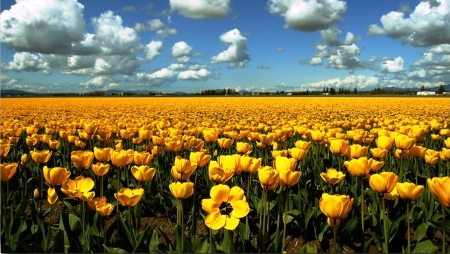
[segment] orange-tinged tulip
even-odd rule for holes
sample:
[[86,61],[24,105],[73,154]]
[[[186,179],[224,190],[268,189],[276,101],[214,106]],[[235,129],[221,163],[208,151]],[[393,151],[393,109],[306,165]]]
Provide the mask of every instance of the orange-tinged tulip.
[[110,160],[111,158],[111,148],[107,147],[108,148],[102,148],[94,147],[94,155],[97,161],[101,162],[105,162]]
[[395,140],[390,137],[386,136],[380,136],[376,139],[376,143],[377,147],[382,149],[389,150],[392,146],[394,141]]
[[139,166],[144,165],[148,165],[151,161],[153,159],[154,155],[149,153],[149,152],[144,151],[140,152],[135,151],[134,154],[133,160],[135,165]]
[[115,150],[110,150],[111,156],[111,161],[114,166],[119,167],[123,167],[127,165],[132,163],[134,155],[134,150],[128,149],[130,150],[119,150],[121,151]]
[[43,174],[45,181],[49,184],[53,186],[57,186],[61,185],[64,181],[70,177],[71,173],[64,167],[59,167],[49,168],[45,165],[43,168]]
[[350,157],[356,159],[361,157],[365,157],[367,153],[369,147],[365,147],[358,144],[355,144],[350,146],[351,151],[350,153]]
[[55,150],[59,148],[60,144],[61,143],[57,140],[49,140],[48,144],[50,148]]
[[350,156],[350,151],[351,151],[349,142],[346,140],[338,139],[334,139],[336,140],[332,140],[330,144],[330,149],[333,154],[341,156]]
[[196,169],[197,165],[192,163],[188,160],[179,156],[178,155],[175,159],[174,166],[173,166],[171,171],[174,178],[179,181],[183,181],[187,180],[195,169]]
[[427,148],[422,146],[418,146],[414,145],[410,150],[410,155],[416,158],[424,158],[427,150]]
[[78,198],[84,201],[89,201],[94,197],[95,193],[92,189],[95,185],[94,181],[89,177],[86,178],[82,176],[79,176],[73,180],[69,178],[65,180],[62,184],[61,191],[66,195],[70,197]]
[[295,158],[290,158],[278,156],[275,160],[275,169],[280,170],[287,170],[294,171],[296,168],[297,162]]
[[[319,201],[319,206],[323,214],[333,221],[333,226],[339,226],[340,220],[346,217],[352,207],[354,200],[346,195],[341,195],[337,194],[333,195],[329,195],[328,193],[323,193]],[[334,220],[336,220],[335,222],[334,224]]]
[[71,160],[73,164],[76,168],[81,170],[81,169],[85,170],[89,168],[93,161],[94,155],[95,154],[91,151],[85,151],[79,150],[77,151],[72,151],[71,154]]
[[10,150],[10,146],[11,147],[9,143],[5,144],[0,144],[0,154],[2,157],[6,157],[8,154]]
[[450,149],[450,137],[446,139],[445,138],[444,143],[446,148],[449,149]]
[[326,132],[320,131],[311,131],[311,136],[312,140],[316,142],[317,143],[322,143],[324,141],[326,134]]
[[384,196],[385,199],[388,200],[396,200],[399,196],[399,195],[396,188],[397,185],[396,185],[393,190],[389,193],[385,193]]
[[109,216],[111,214],[115,207],[113,204],[109,203],[104,203],[106,204],[101,204],[97,205],[95,211],[96,209],[97,213],[104,217],[107,216]]
[[[68,140],[68,138],[70,134],[70,132],[64,130],[60,130],[59,133],[60,138],[66,140]],[[71,141],[70,143],[72,143]]]
[[283,157],[287,157],[288,153],[288,150],[272,150],[271,153],[273,158],[275,159],[280,156]]
[[261,168],[258,170],[258,177],[260,181],[261,185],[263,189],[271,190],[275,190],[277,187],[279,183],[279,172],[271,167],[270,166],[266,166]]
[[206,154],[206,152],[202,151],[198,151],[200,152],[191,152],[190,155],[190,162],[197,165],[197,168],[202,168],[210,161],[211,157],[210,155]]
[[237,142],[236,145],[236,149],[238,153],[242,154],[246,154],[250,152],[252,148],[252,145],[248,143],[242,142]]
[[320,174],[321,177],[324,181],[333,185],[338,184],[344,179],[346,175],[340,171],[337,171],[337,170],[333,168],[329,168],[326,173],[322,172]]
[[0,164],[1,176],[1,181],[5,182],[10,180],[14,175],[16,172],[18,164],[16,163],[2,163]]
[[146,165],[141,165],[143,166],[133,166],[131,169],[131,171],[136,180],[140,182],[147,182],[153,179],[154,176],[156,172],[156,169],[154,168],[150,168],[150,167]]
[[256,173],[259,169],[261,166],[262,162],[262,158],[251,158],[252,162],[249,166],[248,168],[243,168],[241,169],[245,172],[252,173]]
[[377,172],[384,166],[385,162],[383,161],[377,161],[371,158],[370,158],[368,162],[370,166],[370,171],[375,172]]
[[47,191],[48,197],[47,199],[48,203],[52,205],[53,204],[58,200],[58,196],[54,188],[50,187],[49,187]]
[[179,141],[169,141],[165,143],[165,147],[167,148],[167,151],[172,152],[177,152],[181,151],[183,143]]
[[48,150],[41,150],[43,151],[33,150],[35,151],[30,151],[30,153],[32,160],[36,162],[36,163],[43,164],[47,163],[51,157],[52,156],[52,152]]
[[284,186],[291,186],[291,187],[296,184],[299,180],[302,174],[302,172],[289,170],[290,169],[286,170],[282,169],[283,170],[278,170],[279,174],[279,184],[280,184]]
[[163,146],[165,142],[165,139],[163,137],[153,136],[152,137],[152,143],[156,146]]
[[38,141],[38,139],[31,137],[26,137],[26,143],[28,146],[32,146],[32,147],[36,145]]
[[252,164],[252,157],[244,155],[245,156],[241,156],[239,162],[239,168],[242,170],[240,171],[248,172],[249,170],[249,168]]
[[244,192],[239,186],[235,186],[230,189],[230,187],[226,185],[220,184],[212,187],[210,191],[210,199],[202,199],[202,209],[208,214],[205,218],[205,225],[210,228],[218,231],[220,228],[224,228],[228,230],[235,230],[240,222],[240,218],[246,217],[250,210],[249,204],[245,200]]
[[27,164],[29,160],[29,155],[27,154],[22,154],[21,159],[21,163],[23,164]]
[[362,177],[369,174],[370,170],[370,164],[369,160],[365,157],[362,157],[358,159],[353,159],[349,161],[345,161],[344,164],[350,174],[356,177]]
[[91,168],[95,175],[99,176],[103,176],[107,174],[109,172],[110,166],[109,164],[103,164],[102,162],[98,162],[94,164],[92,164]]
[[75,144],[75,142],[79,140],[79,137],[71,135],[67,135],[69,136],[67,138],[69,143]]
[[134,207],[140,200],[144,193],[144,189],[141,188],[137,189],[122,188],[119,192],[114,194],[114,195],[121,205]]
[[151,139],[153,134],[152,130],[140,129],[139,128],[138,136],[140,139],[145,140],[149,140]]
[[413,183],[406,182],[402,183],[398,183],[396,187],[398,193],[401,199],[414,200],[421,196],[424,190],[424,186],[422,185],[417,185]]
[[379,174],[374,174],[370,176],[369,183],[371,187],[375,192],[384,194],[385,193],[389,193],[393,191],[393,190],[396,186],[398,180],[398,176],[395,173],[391,172],[383,172]]
[[220,148],[225,149],[229,149],[232,145],[234,141],[233,139],[222,138],[218,138],[217,141],[219,145]]
[[163,154],[164,150],[164,146],[160,146],[154,145],[151,152],[152,152],[153,155],[157,156],[161,156]]
[[107,200],[107,198],[105,197],[96,197],[94,198],[93,198],[89,201],[87,203],[90,209],[94,210],[94,211],[96,210],[96,206],[98,205],[102,205],[106,204]]
[[432,140],[437,141],[439,141],[441,137],[440,135],[436,134],[432,134],[430,135]]
[[84,123],[84,131],[89,135],[94,135],[96,133],[99,126],[99,124],[94,124]]
[[450,160],[450,149],[442,148],[443,149],[439,152],[439,156],[442,161],[445,161]]
[[377,159],[381,159],[383,158],[387,155],[388,151],[389,150],[378,148],[374,148],[369,150],[371,151],[373,157]]
[[413,138],[408,137],[407,135],[402,134],[395,136],[395,144],[397,149],[403,150],[407,150],[411,149],[414,145],[415,143],[415,139]]
[[190,197],[194,192],[194,183],[192,182],[185,182],[183,183],[179,182],[175,182],[170,184],[169,183],[169,188],[173,196],[177,199],[186,199]]
[[432,194],[440,200],[444,206],[449,207],[450,207],[450,177],[434,177],[430,179],[427,179],[427,183],[429,187]]

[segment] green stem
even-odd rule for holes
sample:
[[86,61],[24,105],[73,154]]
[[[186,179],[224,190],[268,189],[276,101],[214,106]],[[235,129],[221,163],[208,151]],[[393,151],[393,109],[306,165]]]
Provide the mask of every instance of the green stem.
[[383,196],[383,195],[381,196],[382,202],[383,215],[384,233],[384,242],[385,240],[383,251],[385,253],[389,253],[388,248],[388,242],[387,225],[387,218],[385,204],[385,200]]
[[400,167],[399,180],[403,182],[403,177],[402,179],[403,173],[403,151],[402,149],[402,154],[400,156]]
[[39,164],[38,165],[38,170],[40,174],[40,208],[39,212],[43,211],[42,210],[43,196],[44,196],[43,193],[43,170],[40,169]]
[[407,252],[410,253],[411,253],[410,246],[410,223],[409,214],[410,206],[410,202],[408,199],[407,204],[406,216],[407,224],[407,243],[408,241]]
[[196,216],[197,212],[196,201],[196,192],[197,182],[198,170],[200,169],[195,169],[195,178],[194,182],[193,199],[192,217],[193,218],[192,223],[193,221],[192,227],[192,231],[194,236],[196,236],[197,232],[196,233],[197,220]]
[[333,235],[333,244],[334,242],[333,249],[333,253],[336,253],[337,239],[337,232],[336,219],[332,219],[334,220]]
[[430,164],[428,164],[427,171],[427,179],[431,178],[430,177]]
[[443,203],[441,201],[442,208],[443,224],[443,228],[442,245],[442,253],[446,253],[446,236],[445,219],[445,207]]
[[184,236],[185,238],[184,231],[184,214],[183,203],[181,199],[179,199],[179,201],[181,209],[181,234],[182,232],[181,239],[182,243],[181,252],[185,253],[184,252]]
[[85,202],[81,200],[81,204],[82,226],[82,232],[83,236],[82,234],[83,240],[83,252],[87,252],[86,247],[86,243],[85,226]]
[[418,182],[418,172],[419,174],[418,167],[418,160],[419,159],[415,158],[415,170],[416,174],[415,179],[415,183],[417,186]]
[[265,251],[264,247],[265,243],[265,221],[265,212],[266,200],[266,196],[267,190],[265,189],[263,189],[262,193],[262,197],[260,211],[260,218],[259,223],[261,234],[261,246],[259,250],[259,252],[263,252]]
[[[251,197],[250,193],[251,177],[251,173],[248,173],[248,177],[247,192],[247,201],[250,205],[250,197]],[[246,216],[246,226],[245,235],[245,239],[249,239],[250,238],[249,235],[249,231],[248,216]]]
[[284,213],[283,222],[284,226],[283,229],[283,233],[282,248],[283,252],[285,251],[285,247],[286,231],[287,217],[286,219],[287,214],[289,198],[288,197],[288,189],[286,186],[285,193],[285,202]]
[[361,241],[362,250],[364,250],[365,237],[364,222],[364,188],[362,176],[360,180],[361,186],[361,224],[362,228]]
[[102,199],[103,195],[103,178],[105,177],[101,176],[100,179],[100,196]]
[[[103,239],[104,237],[103,245],[106,246],[106,219],[104,216],[102,221],[103,223]],[[103,248],[103,253],[105,253],[105,248]]]

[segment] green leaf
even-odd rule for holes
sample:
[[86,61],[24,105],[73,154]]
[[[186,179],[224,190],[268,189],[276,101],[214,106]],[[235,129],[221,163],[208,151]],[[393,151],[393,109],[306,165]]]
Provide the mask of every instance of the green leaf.
[[440,248],[436,246],[429,240],[428,240],[421,242],[417,243],[412,253],[434,253]]
[[317,253],[317,250],[315,245],[313,245],[305,244],[299,251],[299,253]]
[[185,235],[182,231],[181,227],[178,225],[176,225],[174,230],[175,236],[175,247],[176,252],[181,253],[185,253],[189,252],[191,245],[190,247],[189,239],[187,239]]
[[202,235],[195,240],[193,244],[192,251],[195,253],[208,253],[210,248],[210,245],[208,241],[208,235]]
[[428,228],[428,224],[424,222],[425,223],[420,224],[417,228],[415,232],[415,235],[417,239],[417,241],[420,241],[425,235]]
[[75,215],[73,214],[69,214],[68,217],[69,224],[71,231],[75,232],[77,229],[77,228],[81,227],[81,219]]
[[145,251],[143,247],[145,246],[143,246],[148,239],[150,239],[150,234],[151,236],[155,227],[155,224],[152,226],[147,225],[144,230],[138,234],[138,239],[134,248],[133,253],[139,252],[143,252]]
[[103,245],[103,246],[108,253],[129,253],[125,250],[120,248],[108,247],[105,245]]
[[224,251],[226,253],[234,253],[235,251],[234,244],[232,240],[232,235],[233,231],[224,229],[223,234],[224,238],[222,243],[220,246],[220,250]]
[[346,225],[346,228],[349,235],[352,236],[356,233],[359,228],[359,219],[355,218],[349,219]]
[[120,224],[122,228],[125,232],[125,234],[127,238],[133,247],[137,244],[136,243],[134,236],[128,227],[123,218],[120,212],[118,214]]
[[54,244],[52,248],[52,253],[63,253],[67,252],[65,247],[64,240],[64,231],[60,230],[59,229],[55,237]]
[[155,229],[152,233],[150,242],[149,247],[149,253],[153,253],[161,251],[159,248],[159,237]]

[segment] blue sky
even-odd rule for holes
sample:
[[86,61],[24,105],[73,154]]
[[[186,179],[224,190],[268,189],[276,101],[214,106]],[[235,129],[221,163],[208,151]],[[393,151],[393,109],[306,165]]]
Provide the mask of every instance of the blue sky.
[[153,1],[29,0],[13,1],[3,0],[1,7],[1,88],[41,92],[86,92],[111,89],[132,90],[146,90],[165,93],[179,91],[191,93],[209,89],[227,88],[254,91],[288,91],[321,90],[325,87],[365,90],[394,86],[406,88],[437,86],[450,83],[450,0],[412,1],[267,0],[181,0]]

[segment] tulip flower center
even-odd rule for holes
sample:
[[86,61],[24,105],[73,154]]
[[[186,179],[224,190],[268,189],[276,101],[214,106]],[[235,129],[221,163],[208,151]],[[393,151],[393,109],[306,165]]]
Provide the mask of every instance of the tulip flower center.
[[230,215],[233,210],[233,208],[230,203],[226,202],[222,202],[219,207],[219,208],[221,215],[228,215],[226,216]]

